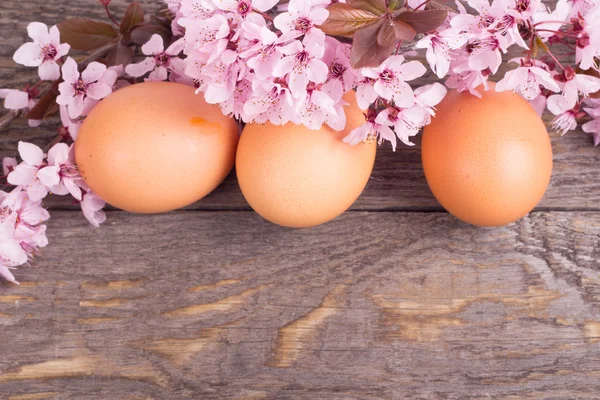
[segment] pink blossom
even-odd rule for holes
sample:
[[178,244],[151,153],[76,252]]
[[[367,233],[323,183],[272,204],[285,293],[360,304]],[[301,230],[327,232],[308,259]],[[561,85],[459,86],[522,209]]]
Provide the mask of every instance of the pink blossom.
[[452,58],[452,50],[457,49],[463,46],[467,40],[467,36],[461,33],[459,29],[455,28],[451,28],[427,35],[417,42],[415,48],[426,48],[426,58],[431,68],[439,78],[443,78],[448,72]]
[[573,130],[577,128],[577,120],[576,120],[578,112],[572,108],[561,113],[554,118],[551,123],[551,127],[556,131],[562,135],[566,134],[569,131]]
[[373,121],[366,120],[367,122],[351,131],[343,140],[345,142],[353,146],[359,143],[379,138],[379,144],[384,140],[390,141],[394,150],[395,150],[397,141],[396,140],[396,136],[393,131],[389,126],[380,124]]
[[26,190],[29,197],[32,201],[38,201],[45,197],[48,193],[48,188],[39,180],[37,175],[39,170],[44,166],[44,152],[37,146],[30,143],[20,141],[18,145],[19,154],[23,162],[18,165],[8,174],[7,181],[13,185],[23,186]]
[[357,73],[350,65],[350,45],[341,43],[337,40],[328,36],[325,42],[326,46],[324,55],[322,59],[328,67],[329,71],[328,77],[324,84],[322,89],[326,94],[337,102],[342,98],[343,94],[351,90],[357,84]]
[[[568,15],[571,8],[566,0],[559,0],[556,4],[555,8],[551,13],[546,5],[542,4],[539,10],[534,13],[532,17],[532,23],[537,24],[538,27],[544,30],[537,32],[537,35],[546,41],[555,34],[546,31],[558,31],[568,20]],[[563,21],[565,22],[558,22]]]
[[112,70],[107,70],[106,66],[97,62],[91,62],[80,75],[77,64],[73,59],[69,57],[62,66],[62,76],[64,81],[59,86],[60,95],[55,99],[59,105],[67,106],[69,116],[74,119],[84,114],[84,111],[95,101],[100,100],[112,93],[112,88],[117,78],[117,73]]
[[315,7],[314,1],[308,0],[290,0],[288,4],[288,11],[280,14],[274,19],[274,23],[275,27],[285,33],[292,31],[304,36],[303,44],[308,45],[307,43],[314,43],[323,46],[325,39],[325,35],[322,30],[314,27],[323,23],[327,20],[329,13],[322,5]]
[[238,17],[242,19],[245,18],[255,10],[255,9],[261,12],[266,12],[275,6],[279,0],[215,0],[214,5],[221,10],[233,13]]
[[562,90],[562,94],[552,96],[548,99],[549,105],[564,104],[564,109],[572,109],[578,101],[580,94],[585,97],[600,90],[600,78],[599,78],[585,74],[577,74],[571,66],[567,66],[563,74],[555,76],[555,79],[560,79],[558,83]]
[[82,122],[77,119],[71,119],[68,113],[68,107],[60,105],[59,108],[59,112],[64,131],[64,132],[68,134],[70,138],[74,141],[77,139],[78,133]]
[[360,71],[363,76],[372,80],[373,84],[371,90],[370,83],[361,89],[360,84],[357,99],[361,108],[366,104],[372,103],[378,96],[389,101],[393,101],[397,107],[404,108],[411,107],[414,103],[414,96],[412,88],[405,82],[413,80],[425,74],[426,70],[424,66],[418,61],[411,61],[404,64],[404,57],[400,55],[392,55],[377,68],[364,68]]
[[45,235],[46,226],[41,224],[51,216],[42,206],[40,201],[31,201],[20,186],[9,193],[0,192],[0,275],[11,282],[17,283],[9,268],[23,264],[36,253],[38,248],[46,246],[48,241]]
[[208,19],[214,15],[216,8],[211,0],[169,0],[169,9],[174,8],[176,13],[178,10],[183,16],[187,18]]
[[263,25],[262,26],[246,21],[243,24],[245,32],[245,37],[253,43],[253,44],[240,53],[240,57],[246,59],[247,65],[253,70],[256,77],[261,80],[266,80],[272,77],[272,72],[283,56],[282,50],[280,49],[298,36],[293,32],[289,32],[279,36]]
[[13,57],[14,61],[20,64],[31,67],[38,67],[38,71],[39,75],[42,80],[57,80],[60,76],[60,69],[57,61],[63,56],[67,54],[70,49],[69,44],[60,44],[60,34],[57,26],[52,26],[49,30],[46,24],[38,22],[32,22],[27,26],[28,35],[34,41],[23,44],[15,53]]
[[319,129],[325,123],[335,130],[343,130],[346,124],[346,117],[342,107],[336,107],[336,102],[325,93],[315,88],[310,88],[304,100],[298,103],[296,110],[298,113],[303,124],[310,129],[315,130]]
[[593,134],[594,141],[594,145],[596,146],[600,145],[600,108],[594,108],[596,109],[588,108],[583,108],[592,118],[592,120],[582,125],[582,129],[584,132]]
[[207,19],[197,20],[193,18],[181,18],[178,23],[185,28],[185,34],[184,38],[185,42],[184,50],[185,54],[188,54],[195,50],[201,49],[205,45],[210,44],[217,40],[226,38],[230,33],[230,29],[228,21],[222,14],[216,14]]
[[184,39],[180,39],[171,44],[165,51],[162,37],[158,34],[154,34],[149,41],[141,47],[143,54],[150,56],[138,63],[128,65],[125,69],[126,73],[134,77],[139,77],[144,75],[150,71],[150,74],[146,81],[163,81],[167,79],[169,73],[183,74],[185,69],[185,65],[183,60],[177,56],[182,50],[184,46]]
[[[13,89],[0,89],[0,98],[5,99],[4,105],[6,109],[15,110],[23,110],[32,109],[37,102],[30,91],[24,91]],[[41,120],[37,120],[29,119],[28,123],[30,127],[36,127],[41,124]]]
[[478,71],[471,70],[467,68],[468,69],[461,69],[452,73],[448,78],[445,83],[448,88],[456,89],[459,92],[469,91],[473,95],[477,97],[482,97],[481,93],[476,89],[482,86],[484,90],[488,91],[488,81],[487,76]]
[[80,203],[82,211],[85,217],[93,226],[97,227],[101,224],[106,220],[106,213],[101,209],[105,206],[105,202],[101,199],[97,195],[90,191],[83,192],[81,203]]
[[264,123],[268,121],[275,125],[283,125],[290,121],[296,124],[301,124],[300,119],[296,112],[294,99],[289,89],[280,83],[275,83],[268,81],[259,81],[255,80],[252,84],[252,98],[247,101],[243,107],[243,120],[248,123],[253,121],[259,123]]
[[600,70],[597,59],[600,58],[600,22],[600,4],[598,4],[585,15],[585,25],[582,31],[578,33],[578,37],[576,51],[576,60],[582,70],[586,70],[590,68],[594,68]]
[[16,158],[12,157],[4,157],[2,161],[3,173],[5,177],[18,165]]
[[545,110],[547,105],[547,98],[544,94],[540,94],[535,98],[534,99],[529,101],[529,102],[536,111],[540,117],[541,117]]
[[81,200],[82,195],[80,187],[78,185],[82,180],[75,164],[73,152],[73,145],[69,146],[64,143],[57,143],[48,151],[48,165],[40,169],[37,174],[38,178],[48,187],[53,194],[64,195],[69,193],[78,200]]
[[[508,90],[518,91],[526,100],[534,100],[541,92],[540,85],[551,91],[558,92],[560,89],[557,83],[552,77],[548,71],[538,66],[531,65],[521,61],[521,67],[507,72],[504,77],[497,83],[496,88],[497,92]],[[538,65],[542,65],[543,63],[538,62]],[[515,62],[513,59],[511,62]]]
[[506,53],[508,45],[506,38],[500,35],[490,35],[488,36],[483,36],[470,41],[466,48],[469,53],[468,63],[470,68],[474,70],[482,70],[489,68],[495,74],[502,62],[502,52]]
[[282,78],[288,76],[287,80],[289,88],[293,96],[297,99],[304,100],[307,95],[307,87],[309,82],[322,83],[327,79],[329,71],[328,67],[321,59],[324,54],[324,47],[313,45],[304,46],[300,41],[296,40],[280,49],[284,56],[276,65],[272,75],[278,78]]

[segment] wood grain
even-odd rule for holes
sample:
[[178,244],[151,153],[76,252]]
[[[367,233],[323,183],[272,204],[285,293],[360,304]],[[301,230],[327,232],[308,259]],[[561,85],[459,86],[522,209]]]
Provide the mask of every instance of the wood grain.
[[[249,210],[233,174],[211,195],[183,211],[145,217],[109,210],[108,221],[99,229],[91,228],[73,205],[60,198],[48,202],[54,210],[48,228],[50,244],[32,264],[17,269],[20,286],[0,283],[0,399],[136,399],[312,399],[598,399],[600,384],[600,150],[591,146],[588,135],[578,131],[561,138],[551,133],[555,165],[551,186],[537,210],[516,224],[496,229],[478,229],[459,222],[442,211],[428,189],[422,171],[419,148],[381,149],[369,185],[352,210],[330,223],[310,230],[290,230],[271,225]],[[0,87],[20,87],[36,72],[16,67],[11,59],[14,50],[26,40],[26,23],[35,20],[53,24],[68,16],[104,17],[95,0],[3,0],[0,6]],[[20,139],[46,144],[56,125],[34,130],[18,123],[0,135],[0,156],[12,155]],[[120,16],[128,1],[113,0],[110,7]],[[159,0],[143,0],[154,8]]]
[[94,230],[70,211],[56,211],[49,226],[50,245],[32,266],[19,269],[22,286],[1,285],[0,324],[3,340],[0,350],[0,392],[16,396],[50,392],[49,398],[82,399],[152,398],[157,399],[212,398],[323,399],[475,398],[596,398],[600,385],[600,213],[591,212],[536,212],[515,224],[499,229],[477,229],[461,223],[443,213],[349,212],[331,223],[309,230],[290,230],[271,225],[251,212],[180,212],[146,217],[111,211],[107,225]]

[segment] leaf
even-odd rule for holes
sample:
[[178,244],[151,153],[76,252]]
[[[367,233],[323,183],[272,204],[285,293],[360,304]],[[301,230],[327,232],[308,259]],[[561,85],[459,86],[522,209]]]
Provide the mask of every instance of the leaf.
[[411,40],[415,37],[417,32],[413,28],[412,26],[402,21],[393,21],[393,28],[396,40],[401,40],[406,41]]
[[133,55],[133,49],[122,42],[119,42],[116,47],[109,52],[106,57],[106,65],[123,65],[128,64],[131,62]]
[[58,26],[62,40],[70,45],[72,49],[85,51],[97,49],[113,40],[118,36],[118,32],[110,24],[85,18],[70,18],[58,24]]
[[393,22],[386,20],[382,25],[378,32],[377,37],[377,44],[384,47],[392,45],[396,43],[397,41],[394,28]]
[[448,14],[448,11],[442,10],[426,10],[424,11],[420,11],[404,12],[398,15],[394,20],[404,22],[409,25],[418,33],[425,33],[433,30],[440,26],[445,20]]
[[358,30],[355,34],[350,57],[351,64],[354,68],[377,67],[391,55],[396,45],[382,46],[377,43],[377,39],[379,32],[385,21],[381,20],[378,22],[367,26]]
[[131,41],[136,44],[141,45],[145,44],[150,39],[153,34],[157,34],[161,36],[165,43],[169,43],[172,36],[172,32],[168,29],[160,25],[147,24],[136,27],[131,33]]
[[319,28],[329,35],[340,36],[351,36],[359,29],[369,24],[376,22],[379,18],[378,16],[367,11],[357,9],[352,7],[345,3],[335,3],[327,8],[329,15],[327,19]]
[[58,95],[58,88],[59,80],[53,82],[52,86],[48,90],[38,101],[34,107],[27,113],[26,118],[36,120],[40,120],[44,119],[51,107],[56,104],[56,99]]
[[358,9],[372,13],[378,16],[383,14],[386,12],[387,8],[386,0],[348,0],[347,4],[356,9]]
[[144,22],[144,11],[140,3],[136,1],[131,3],[127,8],[120,24],[120,32],[125,35],[131,31],[135,26],[140,24]]
[[404,0],[391,0],[389,3],[389,9],[390,11],[394,11],[404,6],[405,2]]

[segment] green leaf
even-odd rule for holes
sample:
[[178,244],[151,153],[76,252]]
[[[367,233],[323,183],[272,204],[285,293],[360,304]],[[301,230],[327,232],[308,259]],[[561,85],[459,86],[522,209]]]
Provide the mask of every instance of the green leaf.
[[373,67],[377,67],[391,55],[395,47],[395,43],[388,46],[382,46],[378,44],[377,38],[382,27],[386,21],[380,19],[377,23],[372,24],[360,29],[355,33],[350,58],[351,65],[355,68]]
[[69,44],[72,49],[86,51],[96,49],[114,40],[118,35],[116,29],[110,24],[85,18],[70,18],[58,24],[61,40]]
[[127,8],[120,24],[120,32],[124,35],[128,33],[137,25],[143,23],[144,19],[144,11],[140,3],[136,1],[131,3]]
[[378,16],[383,14],[387,11],[387,7],[386,0],[348,0],[347,4],[354,8],[369,12]]
[[425,33],[433,30],[440,26],[445,20],[448,14],[448,12],[444,10],[426,10],[424,11],[418,11],[404,12],[398,15],[394,20],[404,22],[409,25],[418,33]]
[[153,34],[159,34],[163,39],[165,43],[170,43],[172,36],[172,32],[164,26],[160,25],[148,24],[144,24],[146,25],[141,25],[133,29],[131,33],[131,41],[136,44],[141,45],[145,44],[151,38]]
[[352,7],[345,3],[335,3],[327,8],[329,15],[327,19],[319,28],[329,35],[340,36],[351,36],[359,29],[375,22],[380,18],[378,16],[367,11],[357,9]]
[[389,3],[389,10],[392,11],[399,9],[404,6],[405,2],[404,0],[391,0]]

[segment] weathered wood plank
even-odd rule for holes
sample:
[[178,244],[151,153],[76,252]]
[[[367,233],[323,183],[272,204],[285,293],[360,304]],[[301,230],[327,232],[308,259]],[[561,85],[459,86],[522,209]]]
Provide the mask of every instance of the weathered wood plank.
[[[554,171],[551,186],[537,210],[600,210],[600,150],[592,147],[589,135],[580,131],[576,131],[563,138],[551,133],[554,152]],[[386,146],[380,149],[373,174],[367,189],[352,208],[356,210],[442,210],[432,195],[425,181],[420,159],[419,138],[414,149],[402,145],[395,154]],[[36,0],[23,3],[17,0],[4,0],[0,6],[0,34],[4,45],[0,47],[0,70],[0,86],[20,87],[33,76],[34,71],[16,67],[10,58],[17,47],[26,40],[26,26],[29,21],[38,20],[51,24],[58,22],[67,16],[86,16],[94,18],[103,18],[103,10],[93,1],[84,0],[68,1],[52,1]],[[203,210],[249,210],[232,173],[214,193],[188,208]],[[47,144],[54,133],[55,125],[51,123],[45,128],[32,129],[23,124],[16,124],[9,131],[0,133],[0,155],[13,155],[19,140],[28,140],[42,145]],[[70,208],[69,200],[59,198],[48,202],[53,208]],[[127,2],[123,0],[115,1],[110,4],[119,16]],[[157,8],[158,0],[144,0],[149,9]],[[434,77],[430,75],[423,81],[434,81]],[[553,116],[547,114],[544,119],[549,122]],[[516,50],[509,57],[517,55]],[[509,67],[503,64],[503,70]]]
[[70,399],[127,398],[365,399],[436,398],[595,398],[600,388],[600,213],[587,212],[537,212],[503,229],[476,229],[441,213],[348,213],[328,224],[309,230],[292,230],[273,226],[251,212],[182,212],[144,217],[111,211],[108,223],[100,229],[92,229],[73,213],[56,211],[49,227],[50,245],[33,265],[18,270],[22,286],[0,285],[0,392],[5,396],[35,396]]

